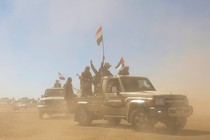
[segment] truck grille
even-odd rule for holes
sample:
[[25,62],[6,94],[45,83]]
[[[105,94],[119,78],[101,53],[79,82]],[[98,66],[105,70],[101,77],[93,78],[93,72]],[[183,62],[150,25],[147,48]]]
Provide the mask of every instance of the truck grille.
[[44,102],[46,103],[44,104],[51,105],[59,105],[63,102],[60,100],[48,100]]
[[184,106],[185,104],[185,99],[183,98],[165,98],[165,105],[170,106]]

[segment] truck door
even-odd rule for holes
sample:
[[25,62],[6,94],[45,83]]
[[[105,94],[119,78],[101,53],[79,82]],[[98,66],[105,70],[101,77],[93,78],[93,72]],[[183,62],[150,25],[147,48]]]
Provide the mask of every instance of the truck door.
[[105,80],[103,81],[102,90],[102,91],[104,95],[103,113],[106,116],[104,117],[108,116],[112,117],[117,116],[124,116],[126,113],[126,107],[124,101],[124,99],[120,93],[122,90],[120,85],[119,80],[118,78],[111,78],[113,79]]

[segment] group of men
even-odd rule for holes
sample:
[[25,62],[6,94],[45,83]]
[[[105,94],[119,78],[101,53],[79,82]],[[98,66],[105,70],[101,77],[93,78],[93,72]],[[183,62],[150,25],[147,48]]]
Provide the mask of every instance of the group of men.
[[[109,70],[111,66],[109,63],[104,63],[104,57],[103,59],[100,68],[97,70],[93,64],[92,59],[90,62],[90,66],[86,66],[84,70],[79,77],[80,81],[80,85],[81,95],[82,97],[91,96],[98,92],[100,83],[102,77],[106,76],[110,76],[114,75]],[[68,100],[74,96],[75,96],[74,92],[73,91],[72,83],[72,79],[69,77],[63,87],[64,87],[65,93],[65,99]],[[123,66],[119,72],[118,71],[118,75],[129,75],[129,67],[127,66]],[[54,84],[54,87],[61,87],[59,80],[56,80]],[[90,67],[95,75],[93,77],[90,71]],[[92,84],[94,88],[92,92]]]
[[[97,70],[93,64],[92,59],[90,62],[90,66],[87,66],[86,66],[84,71],[81,74],[80,78],[80,82],[81,96],[85,97],[87,96],[91,96],[95,94],[99,89],[100,82],[102,77],[106,76],[110,76],[114,75],[109,70],[111,66],[109,63],[104,63],[104,57],[103,59],[100,68]],[[118,73],[118,75],[129,75],[129,68],[128,66],[124,66]],[[95,75],[93,77],[90,71],[90,67],[92,67],[91,68]],[[94,88],[93,92],[92,90],[92,83],[94,87]]]
[[[83,97],[92,96],[96,93],[98,92],[100,84],[102,77],[106,76],[110,76],[114,75],[109,70],[111,66],[109,63],[104,63],[104,57],[103,59],[100,68],[97,70],[93,64],[92,60],[91,62],[90,60],[90,66],[87,66],[86,66],[84,70],[79,77],[80,78],[80,82],[81,96]],[[67,108],[70,110],[69,108],[73,102],[72,103],[73,99],[77,96],[74,93],[72,83],[72,78],[69,77],[63,87],[64,89],[64,93],[65,93],[64,97],[67,102]],[[124,65],[118,73],[118,75],[129,75],[129,67]],[[56,80],[54,84],[55,89],[56,88],[60,88],[62,87],[60,82],[58,81],[60,80]],[[93,77],[90,71],[90,67],[94,73],[94,75]],[[92,84],[94,88],[93,92],[92,90]]]

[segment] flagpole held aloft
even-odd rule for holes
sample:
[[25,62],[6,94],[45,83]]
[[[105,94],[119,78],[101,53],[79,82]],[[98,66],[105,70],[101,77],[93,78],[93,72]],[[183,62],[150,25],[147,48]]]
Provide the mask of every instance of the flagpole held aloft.
[[103,59],[105,59],[104,48],[104,43],[102,39],[102,47],[103,55]]

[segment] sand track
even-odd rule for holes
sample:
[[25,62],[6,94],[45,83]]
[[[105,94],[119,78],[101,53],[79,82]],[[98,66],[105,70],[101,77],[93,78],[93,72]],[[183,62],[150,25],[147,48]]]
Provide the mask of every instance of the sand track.
[[210,140],[210,121],[209,123],[210,116],[210,112],[208,108],[210,107],[210,103],[208,101],[208,97],[207,95],[203,97],[190,96],[190,102],[194,108],[194,114],[188,120],[188,124],[183,130],[173,133],[167,130],[164,125],[158,124],[153,131],[137,132],[131,129],[130,125],[123,121],[119,126],[115,127],[110,126],[106,121],[94,121],[92,126],[90,127],[79,126],[76,122],[73,121],[73,115],[68,118],[56,117],[44,120],[40,120],[38,117],[38,112],[35,110],[19,111],[21,112],[4,111],[6,110],[0,112],[0,140],[63,140],[111,140],[109,139],[129,140],[137,139],[152,140]]

